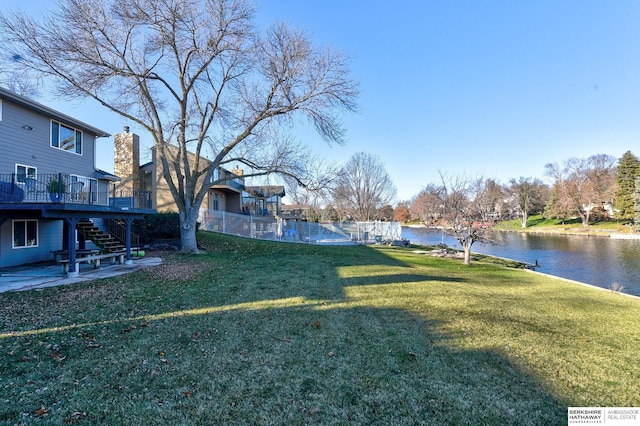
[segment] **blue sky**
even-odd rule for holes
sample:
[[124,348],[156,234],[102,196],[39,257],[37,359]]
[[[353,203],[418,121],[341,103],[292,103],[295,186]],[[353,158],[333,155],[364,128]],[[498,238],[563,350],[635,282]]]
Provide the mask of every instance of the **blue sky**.
[[[352,72],[361,85],[360,112],[343,116],[349,133],[347,145],[327,147],[310,129],[300,126],[298,136],[326,158],[343,164],[355,152],[364,151],[379,155],[398,190],[397,201],[410,199],[429,183],[438,181],[438,172],[489,177],[504,183],[519,176],[544,178],[544,164],[603,153],[619,157],[628,150],[640,156],[640,1],[577,1],[438,1],[256,0],[258,23],[264,25],[281,20],[305,29],[317,43],[342,49],[353,58]],[[40,101],[114,134],[128,123],[89,103],[70,104],[45,98]],[[111,171],[113,167],[112,142],[102,139],[98,167]],[[2,0],[5,7],[18,5],[29,12],[52,2]]]

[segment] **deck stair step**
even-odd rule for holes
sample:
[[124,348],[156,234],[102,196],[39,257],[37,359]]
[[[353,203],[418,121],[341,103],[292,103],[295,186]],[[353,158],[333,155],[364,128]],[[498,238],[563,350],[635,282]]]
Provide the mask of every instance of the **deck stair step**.
[[83,234],[85,238],[91,241],[104,252],[109,253],[123,251],[127,248],[120,241],[111,235],[102,231],[89,220],[81,220],[76,224],[76,229]]

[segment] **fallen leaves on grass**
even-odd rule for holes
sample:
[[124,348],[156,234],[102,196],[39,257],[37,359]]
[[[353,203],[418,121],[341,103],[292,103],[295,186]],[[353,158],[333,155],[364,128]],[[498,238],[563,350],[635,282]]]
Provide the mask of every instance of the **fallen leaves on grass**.
[[65,423],[69,424],[73,424],[77,423],[81,421],[88,416],[86,412],[79,412],[77,411],[72,413],[69,417],[65,419]]
[[87,343],[86,342],[86,347],[91,349],[95,348],[99,348],[103,346],[102,345],[96,342],[96,338],[90,335],[86,335],[86,339]]
[[53,352],[50,354],[51,358],[52,358],[57,361],[60,362],[66,359],[66,356],[61,356],[59,352],[55,351],[57,352]]
[[113,306],[126,299],[127,293],[124,289],[125,283],[118,282],[105,285],[100,283],[74,286],[63,286],[48,290],[47,296],[40,299],[35,304],[32,298],[14,299],[7,301],[8,297],[0,296],[1,311],[0,316],[7,322],[2,325],[3,330],[9,332],[13,329],[47,327],[51,326],[47,321],[56,316],[65,319],[74,314],[74,320],[83,315],[78,308],[90,305],[94,305],[99,301],[108,300]]
[[196,268],[191,264],[172,262],[169,264],[163,264],[155,267],[148,270],[149,275],[155,280],[160,281],[167,281],[171,282],[189,280],[202,272],[197,268]]
[[51,409],[47,409],[44,405],[40,407],[35,413],[36,416],[47,416],[50,410]]
[[122,333],[128,333],[132,331],[137,329],[137,327],[135,325],[131,324],[126,328],[122,330]]
[[122,330],[122,333],[128,333],[138,329],[139,328],[144,328],[148,327],[149,324],[147,322],[143,322],[136,326],[135,324],[131,324],[126,328]]
[[299,412],[304,414],[313,415],[317,413],[320,409],[320,407],[319,406],[315,406],[315,407],[309,410],[308,410],[304,407],[299,408],[298,410]]

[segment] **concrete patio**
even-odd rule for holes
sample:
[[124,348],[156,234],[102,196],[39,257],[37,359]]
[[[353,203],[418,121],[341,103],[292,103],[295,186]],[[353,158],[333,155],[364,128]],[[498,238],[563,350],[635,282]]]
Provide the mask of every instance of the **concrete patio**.
[[133,263],[128,265],[112,264],[103,264],[100,268],[94,269],[92,264],[80,264],[80,269],[77,277],[69,278],[63,271],[61,265],[47,264],[38,264],[7,268],[0,268],[0,293],[8,291],[22,291],[69,284],[130,273],[141,269],[156,266],[162,264],[162,258],[156,257],[145,257],[143,258],[134,258]]

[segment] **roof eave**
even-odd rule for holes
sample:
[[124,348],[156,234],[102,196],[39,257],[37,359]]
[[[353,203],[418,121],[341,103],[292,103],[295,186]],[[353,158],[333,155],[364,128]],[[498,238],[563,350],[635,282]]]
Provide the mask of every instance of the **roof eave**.
[[82,130],[87,131],[93,134],[97,137],[102,137],[106,138],[112,136],[107,132],[97,128],[74,118],[44,105],[0,87],[0,99],[6,99],[14,103],[29,109],[51,117],[69,124]]

